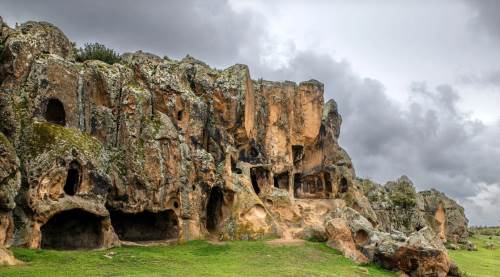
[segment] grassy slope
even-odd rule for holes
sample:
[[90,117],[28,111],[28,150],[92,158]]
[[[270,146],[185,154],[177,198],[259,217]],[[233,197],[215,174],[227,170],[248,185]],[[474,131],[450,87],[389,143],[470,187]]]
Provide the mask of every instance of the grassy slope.
[[[15,256],[27,263],[23,266],[11,267],[0,267],[0,276],[147,276],[301,276],[397,276],[393,273],[383,270],[374,266],[358,266],[340,255],[337,251],[329,248],[323,244],[307,242],[305,246],[268,246],[263,241],[251,242],[241,241],[229,242],[224,245],[212,245],[202,241],[193,241],[183,245],[150,247],[123,247],[105,251],[61,251],[35,250],[19,248],[14,249]],[[500,276],[500,237],[477,236],[471,239],[478,247],[479,251],[473,252],[463,250],[449,251],[452,258],[468,276],[495,277]],[[488,241],[497,244],[497,250],[490,250],[483,248]],[[111,260],[103,255],[110,252],[118,253]]]
[[[478,246],[478,251],[454,250],[449,250],[449,253],[452,259],[458,264],[460,269],[466,273],[466,276],[483,277],[496,277],[500,276],[500,236],[493,236],[491,241],[488,236],[483,236],[479,235],[469,239]],[[496,246],[496,250],[489,250],[484,247],[487,242],[493,242]]]
[[[374,266],[357,266],[334,250],[321,243],[315,243],[307,242],[305,246],[268,246],[263,242],[250,242],[240,241],[230,242],[224,245],[213,245],[200,241],[193,241],[183,245],[155,247],[123,247],[105,251],[62,251],[34,250],[15,248],[14,252],[16,257],[28,263],[22,266],[5,268],[0,268],[0,276],[132,276],[232,276],[397,276],[393,273],[383,270]],[[104,254],[111,251],[117,252],[113,259],[104,258]]]

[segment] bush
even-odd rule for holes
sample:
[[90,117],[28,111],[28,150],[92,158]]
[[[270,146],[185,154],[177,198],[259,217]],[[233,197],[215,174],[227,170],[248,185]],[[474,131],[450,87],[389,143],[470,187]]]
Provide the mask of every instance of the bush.
[[89,60],[98,60],[102,61],[111,65],[120,61],[120,55],[113,50],[108,48],[102,44],[98,43],[86,43],[83,48],[77,49],[77,61],[81,62]]

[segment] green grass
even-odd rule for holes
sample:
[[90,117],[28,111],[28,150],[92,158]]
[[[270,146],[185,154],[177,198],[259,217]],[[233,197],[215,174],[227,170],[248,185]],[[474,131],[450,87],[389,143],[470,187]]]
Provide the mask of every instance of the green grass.
[[[461,270],[467,274],[464,276],[483,277],[496,277],[500,276],[500,236],[494,236],[490,237],[488,236],[477,235],[469,239],[478,247],[478,251],[456,250],[448,250],[451,257],[458,265]],[[487,241],[496,244],[496,250],[490,250],[485,248]]]
[[[223,245],[213,245],[203,241],[192,241],[185,244],[172,246],[138,247],[122,247],[101,251],[66,251],[36,250],[20,248],[13,249],[17,258],[25,262],[24,265],[12,267],[0,267],[0,276],[164,276],[336,276],[396,276],[395,274],[372,265],[358,266],[342,256],[339,252],[328,247],[323,243],[306,242],[305,246],[269,246],[263,241],[240,241],[228,242]],[[470,240],[478,246],[478,251],[450,250],[450,256],[468,276],[495,277],[500,275],[500,237],[476,236]],[[498,246],[496,250],[485,249],[486,242],[493,242]],[[111,260],[103,256],[110,252],[117,252]]]
[[[224,245],[214,245],[201,241],[192,241],[183,245],[146,247],[123,247],[102,251],[65,251],[35,250],[20,248],[13,248],[16,257],[27,264],[20,266],[0,268],[0,276],[151,276],[310,276],[396,276],[395,274],[372,265],[366,266],[358,266],[342,256],[339,252],[328,247],[323,243],[306,242],[305,246],[269,246],[262,241],[239,241],[229,242]],[[103,256],[110,251],[117,253],[111,260]]]

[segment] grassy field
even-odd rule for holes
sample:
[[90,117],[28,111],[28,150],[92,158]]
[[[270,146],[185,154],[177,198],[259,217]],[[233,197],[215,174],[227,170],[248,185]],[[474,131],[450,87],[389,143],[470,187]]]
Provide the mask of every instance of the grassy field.
[[[478,246],[478,251],[454,250],[448,250],[451,257],[459,266],[462,271],[466,273],[464,276],[483,277],[500,277],[500,237],[498,236],[488,236],[477,235],[469,239]],[[487,242],[493,243],[497,246],[495,250],[486,249],[485,246]]]
[[[397,276],[393,273],[373,266],[358,266],[342,256],[338,251],[329,248],[323,243],[306,242],[304,246],[270,246],[262,241],[242,241],[228,242],[222,245],[215,245],[200,241],[192,241],[186,244],[171,246],[139,247],[123,247],[102,251],[63,251],[35,250],[20,248],[13,249],[17,258],[25,262],[22,266],[0,268],[0,276],[164,276],[324,276]],[[492,277],[500,276],[500,237],[477,236],[471,239],[478,247],[478,251],[472,252],[464,250],[449,251],[452,258],[467,275],[463,276]],[[493,242],[498,246],[496,250],[485,249],[486,242]],[[111,251],[117,253],[111,258],[104,257]]]
[[[324,243],[318,243],[306,242],[305,246],[269,246],[264,242],[260,241],[254,242],[241,241],[229,242],[223,245],[214,245],[201,241],[193,241],[183,245],[150,247],[122,247],[104,251],[63,251],[33,250],[18,248],[13,249],[17,258],[27,263],[25,265],[0,269],[0,276],[151,276],[309,276],[397,276],[393,273],[373,266],[358,266],[342,256],[339,252],[327,247]],[[116,252],[112,259],[103,256],[110,252]]]

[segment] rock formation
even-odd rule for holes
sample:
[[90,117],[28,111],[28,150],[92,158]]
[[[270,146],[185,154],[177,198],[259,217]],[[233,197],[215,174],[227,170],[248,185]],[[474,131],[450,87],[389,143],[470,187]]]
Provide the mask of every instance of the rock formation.
[[417,193],[413,184],[405,175],[397,180],[389,182],[383,186],[366,179],[359,179],[360,186],[369,200],[377,216],[380,229],[388,232],[396,230],[401,232],[407,235],[426,226],[432,228],[435,232],[439,234],[441,240],[455,243],[462,242],[469,236],[467,227],[469,222],[464,213],[464,209],[453,200],[449,198],[444,194],[434,189]]
[[[379,219],[359,184],[349,156],[338,144],[341,120],[334,100],[323,102],[323,84],[314,80],[299,83],[252,80],[246,65],[235,65],[223,70],[216,70],[189,56],[179,61],[140,52],[123,54],[120,63],[109,65],[99,61],[76,62],[72,44],[60,30],[47,22],[26,22],[14,30],[3,24],[0,35],[2,48],[0,67],[0,184],[0,245],[8,246],[12,244],[33,248],[70,249],[92,249],[120,245],[122,241],[139,242],[165,240],[183,241],[195,239],[258,239],[276,235],[287,238],[300,238],[324,241],[359,262],[375,261],[389,268],[422,276],[447,275],[450,260],[440,240],[435,240],[429,228],[423,228],[416,233],[394,237],[386,227],[387,217]],[[445,210],[448,206],[434,206],[433,194],[427,198],[430,209]]]

